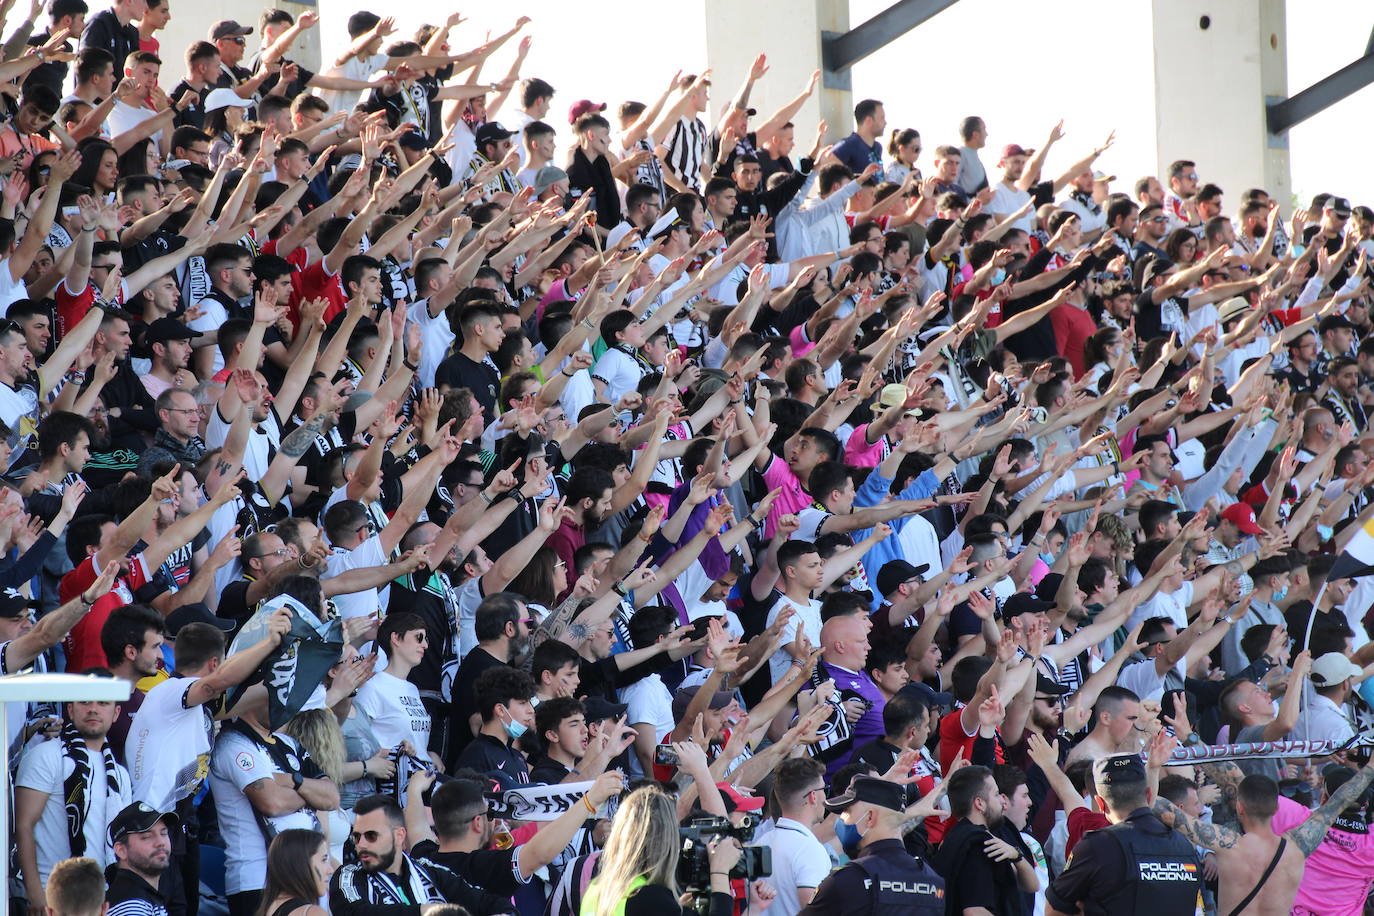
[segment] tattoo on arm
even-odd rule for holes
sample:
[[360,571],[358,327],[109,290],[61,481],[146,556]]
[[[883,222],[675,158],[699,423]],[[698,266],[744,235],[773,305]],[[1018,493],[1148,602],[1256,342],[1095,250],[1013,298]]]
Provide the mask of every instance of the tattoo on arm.
[[292,459],[297,459],[306,453],[315,440],[324,425],[326,417],[323,413],[313,416],[281,440],[279,451]]
[[221,459],[217,459],[215,465],[215,470],[221,474],[226,474],[231,470],[231,465],[227,462]]
[[1234,847],[1240,838],[1239,834],[1227,828],[1194,819],[1166,799],[1158,797],[1153,804],[1153,811],[1162,821],[1180,832],[1196,845],[1219,851]]
[[1334,819],[1344,810],[1354,804],[1374,777],[1374,770],[1367,765],[1343,785],[1303,823],[1286,832],[1298,845],[1304,856],[1308,856],[1317,848]]

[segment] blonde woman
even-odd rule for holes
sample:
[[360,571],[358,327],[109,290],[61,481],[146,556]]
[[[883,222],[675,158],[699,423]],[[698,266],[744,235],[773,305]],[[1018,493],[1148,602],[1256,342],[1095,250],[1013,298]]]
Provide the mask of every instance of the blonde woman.
[[378,747],[374,740],[371,745],[371,759],[349,760],[344,733],[333,711],[326,709],[302,710],[282,728],[283,732],[299,741],[311,757],[340,789],[341,802],[337,809],[328,812],[323,824],[329,840],[330,852],[336,861],[342,861],[343,846],[351,828],[354,802],[376,791],[374,778],[394,775],[395,764],[386,751]]
[[[615,815],[609,837],[600,858],[598,875],[589,886],[582,902],[580,916],[666,916],[677,913],[690,914],[679,902],[676,875],[680,846],[675,801],[658,787],[639,788],[624,799]],[[711,902],[709,916],[730,916],[734,908],[728,872],[740,858],[741,850],[737,840],[729,838],[723,842],[713,843],[709,850]]]

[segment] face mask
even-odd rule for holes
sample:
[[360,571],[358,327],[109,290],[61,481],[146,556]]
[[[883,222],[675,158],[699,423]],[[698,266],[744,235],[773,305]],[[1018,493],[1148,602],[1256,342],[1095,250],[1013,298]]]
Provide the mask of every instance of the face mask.
[[1274,591],[1272,598],[1274,602],[1280,602],[1284,600],[1289,590],[1286,585],[1283,589]]
[[503,723],[505,729],[512,740],[518,739],[525,734],[528,730],[526,726],[516,720],[512,719],[511,721]]
[[1056,559],[1054,554],[1041,553],[1038,558],[1047,566],[1053,566]]
[[1317,524],[1318,536],[1324,541],[1330,540],[1334,535],[1334,527]]
[[857,849],[861,842],[863,836],[855,826],[840,820],[835,825],[836,836],[845,851]]
[[992,276],[990,281],[992,286],[997,286],[1003,283],[1006,279],[1007,275],[1005,269],[1001,268],[997,268]]

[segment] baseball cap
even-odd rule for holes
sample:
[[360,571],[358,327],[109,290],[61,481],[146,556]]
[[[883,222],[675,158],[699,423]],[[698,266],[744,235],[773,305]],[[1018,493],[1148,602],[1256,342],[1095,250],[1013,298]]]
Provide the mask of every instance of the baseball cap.
[[1047,612],[1055,607],[1053,601],[1047,601],[1025,593],[1016,593],[1007,598],[1002,607],[1002,615],[1005,620],[1022,614]]
[[1247,503],[1239,502],[1229,506],[1221,512],[1221,518],[1234,523],[1242,533],[1249,535],[1258,535],[1264,533],[1264,529],[1257,524],[1254,508]]
[[1143,268],[1141,279],[1142,287],[1147,286],[1152,280],[1174,268],[1174,263],[1170,260],[1166,258],[1154,258]]
[[1325,202],[1324,209],[1331,210],[1337,213],[1338,215],[1349,216],[1352,210],[1350,201],[1346,198],[1337,196],[1333,196]]
[[729,806],[733,802],[733,810],[748,812],[761,810],[765,804],[765,799],[761,796],[753,796],[742,793],[734,786],[726,782],[720,782],[715,784]]
[[564,170],[556,166],[546,165],[536,173],[533,187],[536,195],[541,194],[558,182],[568,180],[568,175]]
[[253,27],[244,26],[232,19],[227,19],[214,22],[209,31],[209,39],[213,41],[225,38],[246,36],[253,33]]
[[219,87],[212,90],[207,94],[203,109],[207,112],[213,111],[228,107],[248,108],[253,104],[252,100],[242,98],[230,88]]
[[900,688],[899,693],[906,693],[923,701],[927,707],[935,707],[952,708],[955,702],[952,693],[935,690],[925,683],[918,681],[912,681]]
[[1042,674],[1037,673],[1036,690],[1036,694],[1049,695],[1058,697],[1063,696],[1071,692],[1072,688],[1051,679]]
[[236,621],[217,617],[209,610],[208,606],[202,603],[193,603],[179,607],[166,617],[166,628],[168,637],[174,637],[181,628],[193,623],[206,623],[226,632],[233,632],[238,625]]
[[610,702],[603,697],[595,695],[590,695],[582,700],[585,720],[591,722],[618,718],[626,713],[629,705]]
[[165,342],[173,340],[190,340],[203,336],[201,332],[195,331],[173,318],[165,316],[155,320],[148,326],[145,338],[146,343],[150,345],[156,342]]
[[0,618],[12,619],[23,617],[29,609],[38,607],[39,602],[28,599],[20,592],[12,588],[6,588],[0,591]]
[[[696,687],[684,687],[675,692],[672,703],[672,713],[675,721],[680,721],[700,688]],[[733,695],[726,691],[717,691],[711,699],[708,708],[714,710],[718,710],[728,706],[733,699]]]
[[1059,588],[1062,584],[1064,578],[1063,574],[1051,572],[1042,577],[1035,589],[1035,597],[1048,602],[1053,602]]
[[1099,788],[1109,785],[1143,782],[1147,779],[1143,761],[1138,754],[1123,754],[1099,758],[1093,762],[1094,783]]
[[1232,297],[1224,302],[1218,309],[1220,322],[1224,323],[1249,312],[1251,307],[1248,302],[1242,297]]
[[1342,328],[1355,329],[1356,325],[1351,322],[1343,315],[1331,315],[1322,319],[1318,325],[1318,330],[1321,335],[1328,331]]
[[923,564],[916,566],[902,559],[894,559],[883,565],[878,574],[876,582],[879,593],[885,596],[895,591],[901,584],[927,572],[930,564]]
[[893,811],[904,811],[907,805],[907,792],[905,786],[889,782],[880,778],[871,776],[857,776],[851,782],[847,791],[840,795],[825,801],[825,810],[835,813],[840,812],[857,802],[869,803]]
[[123,809],[114,817],[108,828],[108,836],[111,844],[118,842],[128,834],[149,831],[158,821],[166,820],[170,830],[180,824],[176,814],[172,812],[161,813],[142,802],[134,802]]
[[607,107],[606,103],[595,103],[586,99],[581,99],[576,101],[570,106],[568,118],[570,124],[575,124],[577,120],[585,114],[603,112]]
[[498,122],[490,121],[481,125],[475,133],[475,142],[479,148],[485,144],[502,140],[513,136],[514,132],[508,130]]
[[1111,182],[1117,180],[1117,175],[1109,175],[1099,170],[1095,170],[1092,174],[1093,180],[1096,182]]
[[1330,652],[1322,655],[1311,663],[1310,679],[1316,686],[1334,686],[1352,677],[1357,677],[1361,675],[1363,669],[1353,663],[1344,655],[1338,652]]
[[1030,156],[1034,151],[1023,148],[1020,144],[1011,143],[1005,145],[1001,153],[1000,161],[1004,161],[1013,156]]

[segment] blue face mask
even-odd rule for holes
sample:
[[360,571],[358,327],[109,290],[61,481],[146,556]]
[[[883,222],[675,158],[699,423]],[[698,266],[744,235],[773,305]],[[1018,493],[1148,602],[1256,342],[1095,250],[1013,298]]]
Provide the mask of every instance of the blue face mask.
[[1280,602],[1284,600],[1289,590],[1286,585],[1283,589],[1274,591],[1272,596],[1273,602]]
[[1005,282],[1007,275],[1005,269],[1001,268],[997,268],[992,276],[990,281],[992,286],[997,286]]
[[841,820],[837,820],[835,827],[836,837],[846,851],[857,849],[861,842],[861,835],[858,828]]
[[512,740],[518,739],[528,731],[528,728],[517,720],[512,719],[511,721],[503,723],[505,729]]
[[1052,567],[1054,564],[1056,559],[1055,555],[1051,554],[1041,553],[1038,558],[1046,565]]

